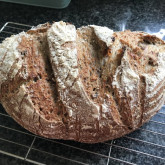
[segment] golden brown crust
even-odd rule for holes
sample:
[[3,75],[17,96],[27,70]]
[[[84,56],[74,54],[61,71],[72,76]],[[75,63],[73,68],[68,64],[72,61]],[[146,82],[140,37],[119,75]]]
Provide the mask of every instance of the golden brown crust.
[[[95,26],[82,27],[76,31],[72,24],[54,23],[52,27],[50,24],[41,25],[26,32],[8,39],[0,45],[0,70],[1,81],[0,100],[6,110],[17,122],[28,130],[38,135],[50,138],[74,140],[89,143],[95,143],[120,137],[138,128],[147,121],[159,110],[165,99],[164,93],[165,77],[163,71],[165,64],[165,43],[156,37],[142,32],[134,32],[128,31],[112,33],[108,28]],[[73,34],[67,33],[70,29],[74,30]],[[9,44],[8,48],[4,48],[6,44]],[[73,64],[71,60],[76,60]],[[62,30],[64,26],[66,31]],[[66,70],[67,74],[63,71]]]

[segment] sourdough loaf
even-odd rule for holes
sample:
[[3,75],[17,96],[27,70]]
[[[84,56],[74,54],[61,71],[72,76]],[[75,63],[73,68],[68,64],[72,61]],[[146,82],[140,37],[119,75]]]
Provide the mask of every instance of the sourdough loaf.
[[6,39],[0,45],[0,100],[6,111],[10,115],[21,125],[28,130],[38,135],[50,138],[74,140],[82,142],[91,143],[100,142],[120,137],[133,131],[149,120],[161,107],[165,100],[164,92],[165,78],[165,43],[161,39],[143,32],[133,32],[129,31],[119,32],[114,32],[108,28],[93,25],[81,27],[76,30],[75,26],[61,21],[62,22],[56,22],[51,25],[47,23],[33,28],[27,32],[23,32]]

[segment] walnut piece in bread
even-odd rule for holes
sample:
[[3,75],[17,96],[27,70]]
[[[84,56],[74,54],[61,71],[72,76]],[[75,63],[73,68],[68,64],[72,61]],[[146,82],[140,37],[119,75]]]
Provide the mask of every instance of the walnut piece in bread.
[[72,140],[88,143],[93,143],[100,142],[120,137],[133,131],[138,128],[150,119],[161,107],[165,99],[164,93],[165,77],[165,43],[161,39],[143,32],[133,32],[129,31],[119,32],[114,32],[108,28],[94,25],[86,26],[76,29],[74,25],[60,21],[56,22],[51,25],[47,23],[33,28],[27,32],[23,32],[6,39],[0,45],[0,100],[6,111],[10,115],[21,125],[28,130],[38,135],[50,138]]

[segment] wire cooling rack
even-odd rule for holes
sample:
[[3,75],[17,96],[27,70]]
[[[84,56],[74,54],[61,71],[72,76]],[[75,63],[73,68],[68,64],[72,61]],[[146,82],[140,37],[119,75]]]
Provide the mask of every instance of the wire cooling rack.
[[[61,164],[69,165],[80,164],[86,164],[113,165],[133,165],[137,164],[142,165],[165,165],[165,106],[147,123],[137,130],[130,134],[119,139],[108,141],[104,143],[92,144],[85,144],[72,141],[57,140],[53,140],[40,137],[33,134],[24,129],[15,122],[5,111],[0,104],[0,164],[15,164],[49,164]],[[0,42],[13,34],[16,34],[22,31],[26,31],[32,26],[12,22],[8,22],[0,29]]]

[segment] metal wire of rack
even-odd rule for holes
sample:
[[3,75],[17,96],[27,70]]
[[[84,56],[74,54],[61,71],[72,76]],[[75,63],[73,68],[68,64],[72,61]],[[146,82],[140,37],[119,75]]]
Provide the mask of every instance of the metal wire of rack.
[[[161,165],[165,165],[165,106],[147,123],[137,130],[119,139],[108,141],[103,143],[95,144],[85,144],[71,141],[57,140],[52,140],[37,136],[31,133],[24,129],[15,122],[5,111],[1,105],[0,108],[0,158],[4,159],[9,165],[12,162],[17,162],[17,164],[83,164],[118,165],[116,164],[125,165],[145,164],[154,165],[156,164]],[[18,33],[22,31],[26,31],[32,27],[29,25],[11,22],[7,22],[0,30],[0,42],[4,40],[5,38]]]

